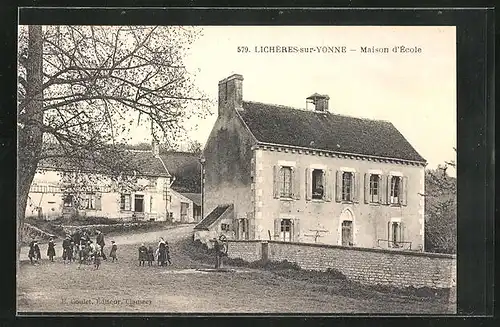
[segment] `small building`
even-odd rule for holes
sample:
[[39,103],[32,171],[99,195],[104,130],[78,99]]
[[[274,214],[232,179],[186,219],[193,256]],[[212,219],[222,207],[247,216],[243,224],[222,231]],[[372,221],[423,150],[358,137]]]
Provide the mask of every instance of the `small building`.
[[31,186],[25,215],[49,220],[61,217],[70,217],[74,215],[101,217],[128,220],[146,220],[165,221],[169,218],[167,200],[170,195],[170,184],[171,176],[157,153],[136,150],[123,152],[125,159],[129,164],[137,166],[137,174],[131,178],[120,181],[98,168],[94,168],[90,161],[84,165],[89,168],[83,171],[73,166],[67,158],[56,158],[41,161],[39,165]]
[[179,193],[181,194],[187,198],[192,201],[193,211],[193,221],[196,222],[200,222],[201,220],[201,193]]
[[235,233],[232,227],[234,220],[234,206],[231,204],[224,204],[218,206],[213,210],[200,222],[194,227],[194,241],[198,240],[210,247],[214,244],[210,240],[218,238],[223,235],[230,239],[235,239]]
[[243,76],[235,74],[219,81],[218,116],[204,149],[205,164],[204,203],[205,217],[197,227],[215,231],[229,220],[229,212],[219,219],[213,217],[222,205],[232,204],[230,227],[236,239],[274,240],[352,246],[424,250],[424,169],[426,161],[390,122],[334,114],[329,107],[329,96],[317,93],[305,98],[306,108],[296,108],[243,100]]
[[184,223],[193,223],[197,221],[195,215],[195,210],[199,216],[199,204],[195,204],[192,199],[188,197],[184,194],[178,192],[172,189],[170,189],[168,200],[168,207],[169,217],[172,221]]

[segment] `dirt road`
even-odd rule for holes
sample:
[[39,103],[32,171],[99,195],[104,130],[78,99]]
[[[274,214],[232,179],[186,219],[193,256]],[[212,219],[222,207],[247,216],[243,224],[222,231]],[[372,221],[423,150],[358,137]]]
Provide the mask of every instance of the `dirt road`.
[[[60,244],[57,251],[58,257],[56,262],[42,261],[40,265],[34,266],[25,261],[21,265],[17,280],[18,288],[18,312],[71,312],[76,313],[93,312],[190,313],[391,313],[448,313],[446,304],[423,300],[404,300],[374,294],[368,297],[348,297],[308,287],[307,283],[300,282],[277,276],[267,271],[240,269],[227,273],[204,272],[197,269],[208,267],[191,259],[180,247],[177,241],[190,236],[192,232],[192,226],[181,226],[173,229],[107,238],[107,243],[114,239],[118,245],[118,262],[103,261],[99,270],[93,270],[93,266],[83,266],[80,270],[77,264],[63,264],[60,258]],[[143,267],[138,265],[138,244],[144,242],[148,246],[156,246],[160,236],[166,237],[170,244],[173,265],[165,268],[156,265]]]

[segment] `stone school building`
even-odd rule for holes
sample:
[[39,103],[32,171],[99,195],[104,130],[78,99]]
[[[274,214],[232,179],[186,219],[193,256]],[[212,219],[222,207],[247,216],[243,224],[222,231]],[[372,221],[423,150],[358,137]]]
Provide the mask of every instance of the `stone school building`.
[[315,93],[304,100],[313,108],[294,108],[243,100],[243,76],[235,74],[219,81],[218,116],[204,150],[205,162],[204,205],[205,218],[195,229],[195,238],[205,234],[225,234],[230,238],[256,240],[278,240],[288,242],[319,243],[354,247],[424,250],[424,171],[426,161],[390,122],[339,115],[329,109],[329,96]]

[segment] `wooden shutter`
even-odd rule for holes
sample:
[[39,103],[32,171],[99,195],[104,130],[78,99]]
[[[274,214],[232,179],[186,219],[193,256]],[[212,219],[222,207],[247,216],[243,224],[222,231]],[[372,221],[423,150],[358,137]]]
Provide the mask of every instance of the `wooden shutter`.
[[405,238],[404,236],[405,234],[405,226],[401,221],[400,226],[400,241],[403,242],[404,242]]
[[306,184],[305,182],[306,192],[306,200],[311,200],[312,198],[312,189],[311,172],[309,168],[306,168],[305,171],[305,176]]
[[371,174],[367,173],[365,173],[364,186],[364,201],[365,203],[369,203],[371,199],[370,198],[370,180]]
[[255,158],[251,158],[251,177],[254,177],[255,175]]
[[245,220],[245,239],[248,240],[249,238],[250,233],[248,232],[250,232],[249,219],[245,219],[244,222]]
[[293,227],[292,225],[293,231],[293,239],[291,239],[295,242],[299,242],[300,232],[300,220],[298,219],[294,219],[293,222]]
[[379,203],[382,204],[386,204],[387,186],[386,182],[387,180],[384,175],[379,175],[378,192]]
[[341,202],[342,200],[342,171],[338,170],[336,173],[336,183],[335,187],[336,189],[335,196],[336,202]]
[[401,180],[400,186],[401,186],[400,200],[400,204],[404,206],[408,205],[407,204],[407,194],[408,194],[407,190],[408,184],[408,178],[407,176],[403,176]]
[[293,173],[292,177],[293,183],[293,190],[294,196],[292,196],[296,199],[300,199],[301,191],[301,179],[300,170],[297,168],[292,168],[292,173]]
[[234,227],[235,235],[235,239],[240,239],[240,223],[239,219],[234,219]]
[[388,224],[388,229],[387,227],[388,232],[387,236],[388,235],[387,239],[388,243],[388,247],[391,247],[392,242],[391,237],[391,221],[389,221]]
[[354,203],[359,203],[360,191],[360,174],[357,172],[356,172],[352,174],[353,178],[352,184],[353,195],[352,199]]
[[281,228],[281,219],[275,219],[274,222],[274,238],[275,240],[279,240]]
[[100,193],[95,193],[95,209],[98,210],[102,210],[101,199],[102,194]]
[[328,169],[325,174],[324,183],[325,200],[330,202],[332,199],[334,191],[334,186],[335,184],[333,180],[333,173],[331,169]]
[[394,176],[388,175],[387,178],[386,199],[386,203],[388,204],[391,204],[391,196],[392,182],[391,184],[392,178]]
[[280,185],[279,180],[280,170],[280,166],[276,165],[274,166],[273,183],[274,186],[273,189],[274,198],[279,198],[280,196]]

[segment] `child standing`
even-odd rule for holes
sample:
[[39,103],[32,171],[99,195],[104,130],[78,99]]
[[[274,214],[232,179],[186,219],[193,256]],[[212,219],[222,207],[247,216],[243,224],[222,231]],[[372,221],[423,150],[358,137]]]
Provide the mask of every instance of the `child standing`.
[[95,246],[93,250],[95,252],[93,253],[94,259],[94,267],[96,270],[100,268],[99,267],[101,262],[101,248],[99,244],[95,244]]
[[115,241],[111,241],[111,245],[112,244],[109,256],[112,260],[113,263],[116,259],[117,261],[116,251],[117,253],[117,244],[116,246]]
[[155,259],[154,256],[154,250],[152,246],[149,246],[148,251],[148,266],[152,266]]
[[55,244],[52,236],[51,238],[50,236],[48,244],[47,255],[49,258],[49,260],[53,262],[54,261],[55,251]]
[[143,243],[139,248],[139,266],[145,266],[145,261],[149,260],[148,259],[148,250]]

